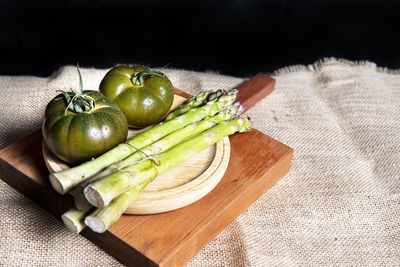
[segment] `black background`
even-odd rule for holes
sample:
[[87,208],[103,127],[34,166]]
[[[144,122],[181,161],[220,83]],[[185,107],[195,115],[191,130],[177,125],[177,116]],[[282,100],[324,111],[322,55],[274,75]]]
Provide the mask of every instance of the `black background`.
[[400,68],[400,1],[341,1],[302,1],[298,0],[254,1],[163,1],[77,0],[73,1],[0,1],[0,74],[47,76],[63,65],[80,63],[84,67],[108,68],[118,63],[135,63],[158,67],[164,66],[201,71],[212,70],[220,73],[242,77],[262,72],[270,72],[281,67],[294,64],[309,64],[323,57],[333,56],[353,60],[369,60],[390,68]]

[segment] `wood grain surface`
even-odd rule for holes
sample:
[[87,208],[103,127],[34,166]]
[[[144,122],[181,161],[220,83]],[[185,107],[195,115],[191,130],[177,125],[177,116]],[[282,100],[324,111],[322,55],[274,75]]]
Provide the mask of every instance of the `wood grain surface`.
[[[293,153],[293,149],[252,128],[249,132],[242,134],[236,134],[230,137],[230,162],[224,176],[215,188],[207,195],[195,203],[173,211],[151,215],[124,215],[103,234],[94,233],[87,228],[80,233],[128,266],[181,266],[189,260],[252,203],[289,171]],[[42,156],[42,135],[40,129],[29,136],[22,139],[0,151],[0,162],[1,178],[6,182],[38,203],[43,207],[58,217],[73,205],[72,197],[68,195],[60,195],[53,190],[48,180],[48,172]],[[239,87],[241,102],[247,104],[247,109],[256,103],[245,98],[251,98],[253,94],[246,95],[243,88],[263,91],[265,95],[271,92],[275,83],[267,75],[265,79],[261,78],[255,84],[251,79]],[[179,89],[175,93],[188,97]]]

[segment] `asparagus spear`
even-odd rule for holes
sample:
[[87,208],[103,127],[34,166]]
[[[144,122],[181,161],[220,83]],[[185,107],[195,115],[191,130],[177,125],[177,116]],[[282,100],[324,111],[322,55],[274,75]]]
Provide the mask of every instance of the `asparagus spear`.
[[54,189],[60,194],[64,194],[73,189],[76,185],[94,175],[103,169],[112,164],[127,157],[135,152],[171,133],[192,123],[200,121],[204,118],[215,114],[222,109],[232,104],[236,98],[238,90],[234,89],[223,94],[219,97],[207,102],[205,105],[191,109],[186,113],[179,116],[164,123],[162,122],[134,137],[126,142],[120,144],[106,153],[91,161],[86,162],[80,165],[61,172],[50,174],[49,177],[51,183]]
[[191,109],[199,106],[218,97],[224,93],[226,91],[220,90],[218,90],[214,92],[210,91],[206,91],[199,94],[189,99],[166,117],[165,120],[166,121],[170,120],[176,117],[185,113]]
[[74,192],[75,206],[79,209],[84,209],[90,206],[90,204],[85,197],[84,192],[84,188],[88,185],[102,178],[128,166],[131,165],[147,156],[161,153],[190,137],[194,136],[212,127],[217,123],[225,120],[229,120],[240,115],[244,108],[238,102],[214,115],[205,119],[197,123],[194,123],[187,126],[170,134],[156,142],[135,153],[121,161],[114,163],[94,176],[79,184],[76,188]]
[[134,186],[128,191],[121,195],[110,203],[110,205],[105,208],[97,209],[84,219],[84,223],[92,230],[96,232],[101,233],[105,232],[108,227],[113,223],[119,219],[126,209],[137,197],[150,182],[149,180],[141,184]]
[[79,210],[75,208],[73,208],[63,214],[61,217],[65,225],[72,231],[76,233],[78,233],[87,226],[84,223],[85,216],[94,208],[90,205],[89,207],[83,210]]
[[155,175],[160,174],[166,171],[180,163],[188,160],[195,153],[199,152],[207,147],[223,138],[224,136],[232,134],[237,131],[242,132],[250,128],[250,124],[248,119],[241,118],[237,118],[230,121],[221,122],[212,128],[173,147],[157,156],[155,156],[156,160],[147,159],[131,166],[125,168],[99,180],[87,186],[84,190],[85,196],[92,205],[99,208],[104,208],[115,198],[132,187],[144,182],[150,178],[144,177],[137,170],[152,166],[155,171]]
[[[113,198],[126,191],[131,187],[142,183],[152,179],[157,176],[158,172],[157,166],[150,160],[145,160],[140,162],[129,167],[123,169],[112,174],[94,183],[95,187],[92,186],[92,184],[84,188],[84,194],[89,203],[95,207],[102,208],[106,206],[111,202]],[[103,181],[99,184],[100,181]]]

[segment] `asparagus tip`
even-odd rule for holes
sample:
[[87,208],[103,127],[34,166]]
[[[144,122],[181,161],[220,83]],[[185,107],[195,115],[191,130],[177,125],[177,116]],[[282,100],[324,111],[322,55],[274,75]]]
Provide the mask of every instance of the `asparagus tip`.
[[242,133],[245,132],[250,131],[252,126],[250,119],[250,117],[246,116],[248,117],[243,118],[241,117],[238,119],[242,119],[241,125],[242,124],[238,132]]
[[207,95],[209,96],[205,98],[204,103],[205,103],[212,100],[216,99],[220,96],[221,96],[224,91],[220,89],[218,90],[213,92],[211,91],[209,95]]
[[243,112],[245,107],[243,107],[245,106],[239,103],[241,102],[235,102],[231,107],[234,112],[234,117],[236,117],[240,116],[242,112]]
[[106,231],[106,227],[104,223],[100,220],[92,216],[87,216],[84,221],[86,225],[87,226],[93,231],[98,233],[102,233]]
[[227,92],[229,95],[237,95],[239,91],[237,88],[234,88],[230,90]]

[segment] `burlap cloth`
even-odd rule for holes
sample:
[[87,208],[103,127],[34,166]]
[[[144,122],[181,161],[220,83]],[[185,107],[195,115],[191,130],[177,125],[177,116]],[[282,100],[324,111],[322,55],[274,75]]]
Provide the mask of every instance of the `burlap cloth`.
[[[278,265],[400,265],[400,71],[389,71],[368,62],[349,62],[344,60],[326,59],[309,66],[294,66],[279,70],[273,74],[277,81],[276,90],[248,112],[256,128],[294,148],[295,152],[291,172],[244,212],[189,262],[187,266],[255,266]],[[0,266],[114,266],[119,264],[116,260],[82,237],[69,232],[60,221],[0,180]],[[40,128],[44,105],[54,96],[56,89],[77,88],[78,82],[75,67],[69,66],[61,69],[48,78],[0,76],[0,148]],[[193,94],[206,89],[232,88],[244,80],[215,73],[202,73],[180,70],[169,70],[169,76],[175,86]],[[82,69],[85,87],[96,89],[106,70]]]

